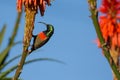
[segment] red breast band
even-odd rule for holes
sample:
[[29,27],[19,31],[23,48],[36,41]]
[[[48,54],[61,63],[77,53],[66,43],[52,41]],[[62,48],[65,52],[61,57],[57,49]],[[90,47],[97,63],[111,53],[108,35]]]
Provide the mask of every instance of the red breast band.
[[48,37],[42,32],[40,32],[38,35],[41,40],[44,40]]

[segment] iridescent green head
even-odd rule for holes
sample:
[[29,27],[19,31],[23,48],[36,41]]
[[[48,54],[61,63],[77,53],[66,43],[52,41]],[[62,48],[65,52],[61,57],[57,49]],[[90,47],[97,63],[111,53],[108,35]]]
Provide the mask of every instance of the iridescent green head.
[[45,33],[47,37],[51,37],[52,36],[54,32],[54,28],[53,25],[44,23],[45,22],[38,22],[44,24],[45,24],[47,29],[44,31],[42,32],[46,32]]

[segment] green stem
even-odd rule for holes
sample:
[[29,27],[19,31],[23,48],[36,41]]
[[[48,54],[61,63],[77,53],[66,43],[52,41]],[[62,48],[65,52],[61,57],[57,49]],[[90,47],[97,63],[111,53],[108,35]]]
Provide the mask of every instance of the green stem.
[[[96,0],[88,0],[88,2],[90,6],[91,17],[96,31],[98,37],[100,41],[101,45],[104,45],[105,43],[104,39],[102,35],[98,21],[98,13],[96,5],[97,6]],[[119,80],[120,80],[120,75],[119,71],[118,71],[116,66],[113,60],[112,59],[113,63],[111,64],[110,64],[111,62],[110,63],[111,56],[109,50],[107,50],[107,46],[103,46],[103,51],[107,60],[108,61],[114,73],[118,79]]]

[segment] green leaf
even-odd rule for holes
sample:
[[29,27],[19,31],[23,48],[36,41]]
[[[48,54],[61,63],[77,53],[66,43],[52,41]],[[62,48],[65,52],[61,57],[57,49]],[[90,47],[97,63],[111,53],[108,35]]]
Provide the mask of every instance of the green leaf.
[[[66,63],[63,62],[55,59],[49,58],[39,58],[31,60],[25,62],[25,64],[28,64],[33,62],[42,61],[51,61],[58,62],[64,64]],[[0,79],[4,78],[5,77],[10,73],[15,70],[18,66],[19,65],[16,65],[6,71],[1,73],[0,75]]]
[[20,43],[21,43],[21,41],[17,41],[19,42],[13,43],[13,44],[8,46],[5,50],[2,51],[0,55],[0,69],[1,71],[1,66],[2,64],[5,60],[8,55],[8,53],[12,47]]
[[8,55],[8,53],[10,50],[12,46],[11,44],[10,46],[9,46],[5,49],[4,49],[0,55],[0,67],[2,65]]
[[20,20],[21,22],[22,12],[19,12],[17,16],[16,20],[12,34],[10,38],[9,45],[13,44],[13,43],[18,31]]
[[24,63],[27,64],[32,62],[41,61],[48,61],[57,62],[63,64],[67,64],[62,61],[56,59],[50,58],[38,58],[36,59],[30,60]]
[[10,50],[14,44],[14,40],[17,34],[17,33],[19,26],[19,25],[21,18],[22,13],[18,13],[18,17],[17,15],[15,26],[14,24],[14,29],[10,38],[10,40],[8,46],[0,55],[0,65],[1,67],[2,63],[3,65],[6,60],[8,56],[8,54]]
[[2,70],[4,68],[13,61],[15,61],[15,59],[18,59],[21,55],[21,54],[14,57],[7,62],[0,66],[0,70]]
[[[2,80],[11,80],[13,79],[9,77],[9,79],[7,76],[6,78],[2,78]],[[21,79],[16,79],[19,80],[23,80]]]
[[22,44],[22,41],[17,41],[19,42],[14,42],[13,45],[14,46],[18,44]]
[[0,32],[0,47],[1,45],[6,31],[6,24],[5,24]]

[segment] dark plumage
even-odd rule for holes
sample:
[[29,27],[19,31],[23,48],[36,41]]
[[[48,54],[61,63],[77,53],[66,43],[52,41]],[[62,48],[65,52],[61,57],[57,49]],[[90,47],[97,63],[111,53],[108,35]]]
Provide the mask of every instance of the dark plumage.
[[47,43],[53,34],[54,32],[54,27],[52,25],[41,22],[39,22],[45,24],[47,28],[45,31],[41,32],[37,35],[33,35],[34,41],[33,39],[33,44],[30,52],[28,53],[30,53],[35,50],[41,47]]

